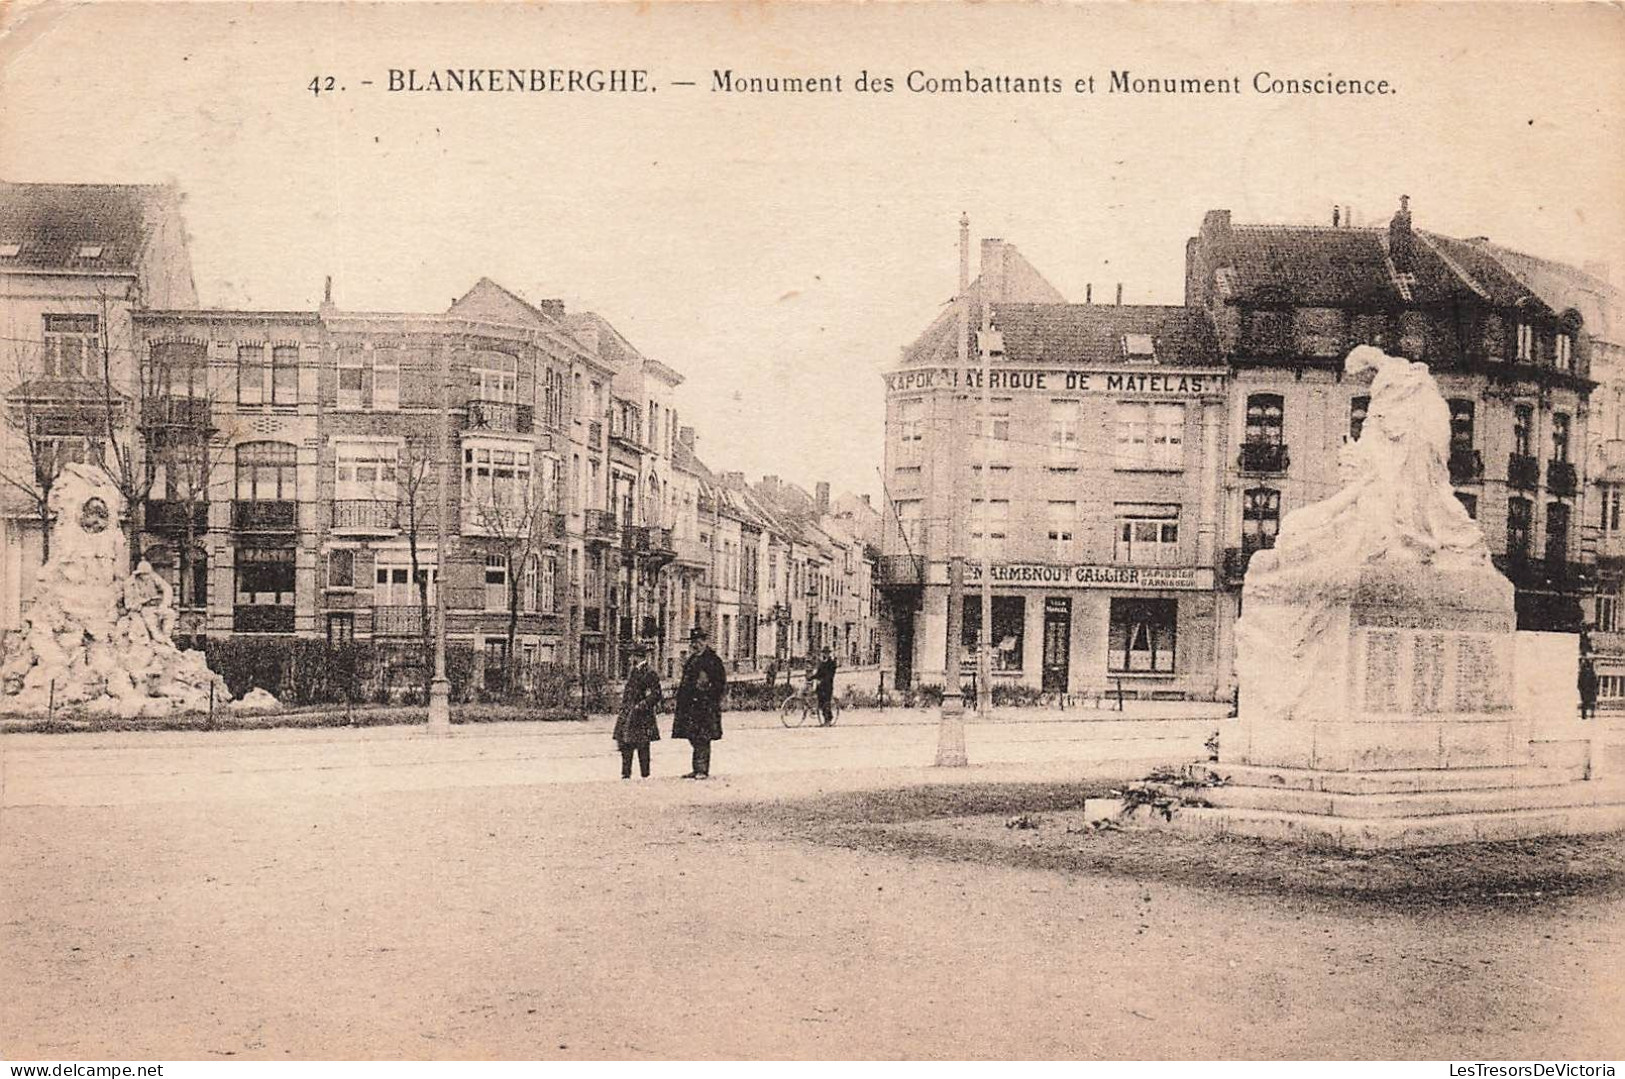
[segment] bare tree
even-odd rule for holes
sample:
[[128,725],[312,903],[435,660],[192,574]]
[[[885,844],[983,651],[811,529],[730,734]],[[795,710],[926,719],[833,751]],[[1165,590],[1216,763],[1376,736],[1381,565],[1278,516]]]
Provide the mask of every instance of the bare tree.
[[397,469],[397,486],[403,514],[400,524],[407,537],[412,577],[417,586],[420,611],[420,645],[422,654],[423,688],[426,701],[433,676],[431,623],[428,573],[420,566],[419,539],[425,516],[431,510],[427,503],[431,492],[429,481],[437,478],[435,444],[428,436],[407,435]]
[[110,332],[115,298],[105,287],[98,287],[99,314],[93,348],[85,373],[93,389],[85,400],[94,417],[87,417],[92,424],[99,425],[105,444],[97,463],[119,491],[126,510],[121,526],[125,533],[132,571],[140,562],[138,513],[151,489],[152,471],[138,455],[134,435],[135,417],[125,415],[128,408],[136,407],[136,402],[115,385],[114,356],[116,351],[130,352],[129,348],[115,349]]
[[50,560],[52,520],[49,504],[50,495],[65,461],[60,438],[55,436],[48,405],[38,394],[33,382],[44,373],[37,354],[42,351],[19,344],[11,351],[14,385],[7,395],[6,423],[26,444],[26,460],[18,462],[11,458],[0,472],[0,479],[24,496],[40,525],[42,540],[42,563]]
[[523,571],[542,543],[542,523],[549,519],[534,469],[508,469],[505,477],[503,466],[493,465],[492,480],[488,489],[475,491],[474,517],[494,552],[502,554],[506,562],[508,627],[506,652],[508,669],[504,673],[506,688],[511,691],[522,584]]

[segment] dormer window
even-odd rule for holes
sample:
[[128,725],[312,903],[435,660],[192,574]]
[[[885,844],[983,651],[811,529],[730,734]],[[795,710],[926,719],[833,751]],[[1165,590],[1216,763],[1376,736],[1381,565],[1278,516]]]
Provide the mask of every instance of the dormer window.
[[103,255],[104,246],[100,244],[86,243],[79,246],[77,250],[77,257],[89,260],[99,259]]
[[1121,343],[1124,357],[1131,361],[1147,362],[1153,360],[1155,355],[1154,342],[1152,336],[1147,334],[1127,334],[1122,337]]
[[0,243],[0,258],[14,258],[20,253],[21,247],[20,243],[11,242],[13,243]]

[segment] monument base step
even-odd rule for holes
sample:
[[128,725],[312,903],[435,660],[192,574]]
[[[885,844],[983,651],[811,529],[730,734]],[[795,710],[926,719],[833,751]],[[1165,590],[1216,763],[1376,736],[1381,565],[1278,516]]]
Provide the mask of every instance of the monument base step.
[[1237,786],[1361,795],[1413,792],[1462,791],[1512,787],[1560,786],[1584,778],[1584,765],[1548,767],[1534,765],[1468,768],[1376,771],[1335,771],[1224,763],[1209,764],[1209,769]]
[[1537,808],[1498,812],[1479,812],[1405,818],[1351,818],[1312,814],[1232,808],[1180,808],[1169,821],[1141,813],[1130,819],[1142,825],[1190,833],[1253,838],[1354,850],[1396,849],[1559,836],[1602,834],[1625,830],[1625,800],[1616,804]]
[[1621,792],[1582,782],[1458,790],[1405,791],[1386,793],[1345,793],[1244,785],[1219,786],[1204,790],[1202,798],[1217,808],[1256,811],[1268,811],[1352,819],[1425,818],[1476,814],[1586,807],[1622,800]]

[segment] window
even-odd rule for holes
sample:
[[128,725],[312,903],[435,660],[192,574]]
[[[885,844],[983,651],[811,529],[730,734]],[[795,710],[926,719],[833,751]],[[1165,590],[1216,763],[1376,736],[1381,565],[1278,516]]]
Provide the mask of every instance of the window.
[[482,351],[474,354],[470,361],[469,375],[470,379],[471,398],[478,401],[501,402],[513,402],[517,401],[518,359],[514,356],[499,352]]
[[1545,557],[1549,563],[1562,563],[1568,560],[1570,522],[1570,509],[1565,503],[1553,502],[1547,505],[1546,520],[1546,540]]
[[21,244],[14,242],[7,242],[5,243],[0,243],[0,258],[15,258],[21,252]]
[[1528,499],[1517,497],[1508,499],[1507,522],[1507,552],[1509,556],[1521,558],[1528,556],[1530,550],[1532,517],[1532,504]]
[[46,314],[44,318],[44,374],[49,377],[72,378],[88,377],[95,373],[95,356],[99,325],[98,315],[62,315]]
[[992,442],[990,449],[995,460],[1002,460],[1011,436],[1010,419],[1012,401],[1008,398],[998,399],[990,399],[985,426],[985,434]]
[[1117,562],[1136,564],[1170,564],[1179,561],[1179,507],[1175,505],[1140,505],[1119,503],[1116,507],[1116,543],[1114,557]]
[[1079,464],[1081,405],[1076,401],[1050,401],[1050,452],[1049,467],[1059,469],[1076,469]]
[[1281,445],[1284,440],[1284,398],[1278,394],[1259,393],[1249,395],[1246,401],[1244,441],[1254,445]]
[[1602,632],[1615,632],[1618,628],[1618,596],[1599,593],[1596,597],[1595,614],[1594,618],[1596,629]]
[[1071,558],[1073,551],[1073,530],[1077,516],[1077,504],[1073,501],[1049,501],[1048,506],[1048,531],[1049,549],[1051,557],[1058,561],[1066,561]]
[[472,520],[483,514],[501,514],[523,509],[531,482],[531,454],[513,444],[470,444],[464,448],[464,490]]
[[1115,467],[1119,469],[1175,470],[1183,467],[1184,405],[1120,403],[1115,408],[1116,436]]
[[1122,352],[1125,358],[1132,362],[1146,362],[1154,360],[1155,353],[1152,335],[1144,334],[1124,334],[1121,340]]
[[330,613],[327,617],[327,638],[330,645],[350,642],[354,640],[354,613]]
[[540,571],[540,558],[533,554],[526,557],[524,572],[521,585],[521,600],[522,610],[526,613],[535,613],[540,607],[540,589],[539,585]]
[[[428,586],[428,602],[431,608],[437,604],[437,568],[433,563],[433,553],[420,550],[420,567],[416,580],[411,575],[408,551],[387,549],[378,553],[379,564],[375,566],[373,604],[377,606],[418,606],[421,601],[416,581],[426,581]],[[425,558],[431,564],[421,565]]]
[[296,404],[298,392],[298,364],[299,348],[290,344],[272,347],[272,370],[271,401],[275,404]]
[[400,371],[400,361],[397,351],[389,349],[383,349],[373,352],[373,383],[372,408],[376,410],[394,411],[399,409]]
[[355,583],[354,574],[354,549],[338,548],[330,551],[328,557],[327,588],[353,588]]
[[236,604],[240,606],[259,605],[292,606],[294,602],[295,578],[295,550],[291,547],[265,547],[261,548],[237,548],[236,553]]
[[1516,348],[1516,359],[1520,361],[1528,361],[1533,358],[1534,344],[1534,330],[1531,324],[1525,323],[1519,323],[1517,327]]
[[250,405],[258,405],[264,402],[265,363],[263,345],[239,345],[237,352],[237,382],[238,386],[237,399],[239,404]]
[[1600,528],[1605,533],[1616,533],[1620,531],[1621,517],[1622,492],[1625,492],[1625,487],[1620,484],[1601,484],[1600,489],[1601,517]]
[[142,369],[141,386],[143,396],[149,399],[169,398],[191,399],[208,397],[207,350],[201,342],[183,341],[152,342],[147,360]]
[[484,593],[485,609],[489,611],[506,611],[508,606],[508,559],[502,555],[487,555],[485,561],[484,584]]
[[1469,399],[1452,398],[1448,403],[1450,414],[1450,449],[1455,450],[1471,450],[1474,444],[1475,402]]
[[1177,601],[1170,599],[1137,599],[1113,598],[1110,609],[1108,670],[1113,673],[1173,673],[1175,669],[1177,624]]
[[986,539],[985,555],[990,558],[1003,557],[1008,526],[1009,500],[992,499],[985,503],[976,498],[972,502],[971,525],[971,545],[973,555],[980,556],[984,554],[984,535]]
[[397,460],[399,448],[396,444],[383,442],[370,443],[339,443],[336,449],[336,478],[334,498],[338,500],[354,500],[392,502],[397,501]]
[[101,258],[104,250],[104,245],[91,243],[79,244],[76,252],[76,256],[83,259],[94,260]]
[[1567,371],[1572,369],[1572,336],[1565,333],[1559,333],[1555,340],[1555,365],[1560,370]]
[[1570,438],[1571,420],[1567,414],[1554,412],[1551,418],[1552,460],[1561,463],[1568,463],[1570,452]]
[[[1023,655],[1025,616],[1025,601],[1023,596],[992,596],[990,623],[993,648],[990,658],[991,669],[996,672],[1020,672],[1023,668]],[[964,612],[962,622],[962,642],[968,653],[973,653],[979,647],[981,628],[981,596],[967,594],[964,599]]]
[[1348,441],[1356,441],[1360,438],[1369,408],[1370,398],[1366,395],[1352,397],[1350,404]]
[[252,442],[237,446],[235,465],[235,498],[240,501],[287,501],[296,499],[296,448],[292,444],[275,442]]
[[1279,530],[1280,516],[1280,491],[1261,487],[1246,490],[1243,494],[1242,546],[1245,552],[1273,548]]
[[919,499],[908,499],[894,502],[902,539],[911,553],[922,554],[925,537],[924,533],[923,504]]
[[896,402],[898,441],[905,443],[913,443],[923,441],[923,429],[924,401],[920,399],[910,399]]
[[1476,495],[1457,491],[1454,495],[1466,511],[1469,517],[1476,520],[1478,515],[1478,499]]
[[337,407],[341,409],[361,409],[370,395],[370,365],[363,350],[355,348],[340,349],[338,359]]
[[1515,455],[1526,457],[1531,456],[1533,451],[1533,407],[1527,404],[1517,404],[1514,409],[1513,451]]

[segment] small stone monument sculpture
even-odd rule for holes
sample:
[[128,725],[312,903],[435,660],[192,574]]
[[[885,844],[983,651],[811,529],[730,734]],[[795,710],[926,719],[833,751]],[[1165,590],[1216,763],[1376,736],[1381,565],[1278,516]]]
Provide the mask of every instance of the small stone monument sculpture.
[[1343,450],[1341,489],[1331,497],[1287,514],[1273,549],[1256,552],[1246,573],[1236,634],[1239,717],[1220,732],[1218,774],[1226,783],[1202,791],[1205,805],[1184,807],[1172,818],[1176,827],[1367,848],[1598,831],[1625,827],[1625,790],[1585,780],[1597,774],[1587,764],[1538,758],[1530,742],[1535,717],[1518,712],[1516,700],[1514,588],[1494,567],[1480,529],[1455,497],[1447,469],[1449,410],[1426,366],[1360,346],[1346,360],[1349,375],[1373,374],[1368,412],[1361,436]]
[[80,464],[67,464],[53,487],[49,505],[55,521],[51,560],[43,566],[34,601],[0,655],[0,710],[25,713],[44,712],[52,705],[126,717],[155,716],[209,708],[211,686],[219,704],[231,699],[223,680],[207,667],[202,652],[178,650],[171,637],[176,618],[170,585],[144,561],[127,576],[128,552],[117,518],[122,509],[119,490],[96,468]]

